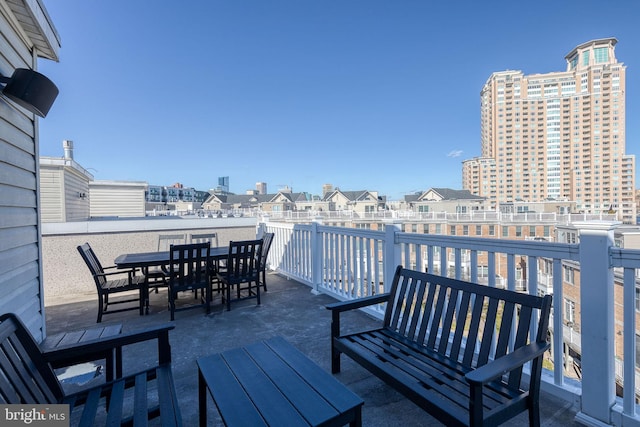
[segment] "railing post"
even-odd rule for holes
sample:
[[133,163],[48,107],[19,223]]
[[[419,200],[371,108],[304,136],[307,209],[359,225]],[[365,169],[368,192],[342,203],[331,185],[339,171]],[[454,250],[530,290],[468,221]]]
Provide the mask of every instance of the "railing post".
[[322,258],[323,260],[322,241],[318,228],[322,220],[320,217],[316,217],[314,221],[311,224],[311,251],[312,285],[313,287],[311,292],[314,294],[319,294],[320,292],[319,288],[322,280]]
[[582,386],[581,409],[575,418],[586,424],[596,425],[602,423],[611,424],[611,410],[615,402],[615,341],[614,318],[614,275],[610,260],[609,250],[614,244],[614,230],[619,223],[615,222],[592,222],[575,222],[580,234],[580,269],[581,341]]
[[266,226],[270,219],[268,215],[266,215],[261,218],[261,220],[257,223],[256,228],[256,238],[260,239],[261,238],[263,237],[266,232]]
[[384,260],[384,287],[385,291],[389,290],[391,286],[395,272],[396,267],[401,263],[401,246],[398,242],[397,244],[396,233],[402,232],[399,224],[389,223],[385,225],[385,236],[383,260]]

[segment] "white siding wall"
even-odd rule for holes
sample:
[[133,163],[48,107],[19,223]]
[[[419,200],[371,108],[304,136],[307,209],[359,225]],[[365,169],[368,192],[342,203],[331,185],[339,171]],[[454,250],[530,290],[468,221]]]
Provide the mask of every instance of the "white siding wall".
[[[66,221],[85,221],[89,218],[90,212],[90,208],[89,195],[90,197],[89,182],[85,176],[79,174],[71,169],[67,169],[64,175],[64,194],[66,203]],[[86,198],[79,197],[79,193],[84,193]]]
[[90,192],[89,196],[90,204],[90,215],[93,218],[108,217],[145,217],[145,186],[120,185],[116,184],[109,185],[95,181],[90,183]]
[[40,190],[41,216],[42,222],[64,222],[65,220],[62,178],[63,174],[62,170],[58,168],[47,168],[41,167],[40,174]]
[[[11,106],[5,98],[0,97],[0,308],[0,313],[9,312],[16,312],[27,325],[37,340],[42,339],[44,332],[44,323],[41,281],[41,275],[37,185],[38,181],[38,150],[36,142],[37,126],[31,114],[24,114]],[[0,73],[10,76],[15,68],[33,68],[33,61],[32,53],[18,36],[15,29],[6,18],[5,13],[0,13]]]

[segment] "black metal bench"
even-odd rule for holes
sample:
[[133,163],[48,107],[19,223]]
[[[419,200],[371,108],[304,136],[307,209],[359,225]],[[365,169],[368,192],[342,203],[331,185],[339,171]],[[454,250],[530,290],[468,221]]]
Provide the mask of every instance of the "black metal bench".
[[[168,325],[120,335],[98,340],[90,340],[74,346],[65,346],[50,350],[45,357],[40,348],[19,318],[11,313],[0,316],[0,403],[21,405],[68,404],[72,425],[91,426],[99,424],[118,425],[146,425],[148,419],[160,417],[163,426],[181,426],[182,422],[171,370],[171,354],[168,333],[174,326]],[[112,349],[148,340],[158,340],[158,364],[147,370],[88,388],[73,394],[65,394],[49,362],[54,361],[61,367],[65,358],[75,364],[82,353],[99,354]]]
[[[356,300],[337,303],[327,306],[332,312],[331,336],[332,373],[340,372],[340,354],[344,353],[397,390],[446,425],[457,426],[497,425],[528,409],[530,425],[539,426],[539,394],[543,356],[549,345],[546,340],[552,296],[539,297],[490,287],[405,269],[398,266],[390,292]],[[386,302],[385,316],[381,328],[356,333],[340,335],[340,316],[343,312]],[[523,380],[523,366],[530,362],[528,385]]]

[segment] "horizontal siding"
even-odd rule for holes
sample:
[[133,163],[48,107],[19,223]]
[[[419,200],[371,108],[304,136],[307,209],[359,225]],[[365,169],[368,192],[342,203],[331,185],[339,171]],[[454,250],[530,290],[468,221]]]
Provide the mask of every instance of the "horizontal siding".
[[[44,328],[44,316],[42,312],[41,273],[40,269],[37,200],[37,151],[35,139],[36,132],[33,115],[14,105],[4,97],[0,97],[0,296],[0,313],[15,312],[20,316],[37,340],[42,340]],[[32,52],[7,19],[5,13],[0,13],[0,73],[6,76],[11,74],[15,68],[31,68],[33,57]],[[0,2],[0,8],[6,13],[5,5]]]
[[12,185],[16,187],[35,189],[36,185],[35,177],[32,172],[35,166],[33,154],[28,153],[0,140],[0,175],[4,184]]
[[64,217],[62,191],[62,172],[58,169],[41,169],[40,174],[40,196],[41,216],[42,222],[64,222]]
[[[86,221],[89,217],[90,211],[88,198],[89,196],[89,185],[87,179],[71,172],[64,173],[65,209],[66,221]],[[78,193],[82,193],[86,194],[87,198],[80,198]]]
[[143,190],[125,190],[121,189],[115,190],[92,187],[90,191],[90,211],[91,217],[145,217],[145,203]]
[[35,189],[31,190],[3,184],[5,183],[0,182],[0,207],[21,207],[36,208],[36,194]]

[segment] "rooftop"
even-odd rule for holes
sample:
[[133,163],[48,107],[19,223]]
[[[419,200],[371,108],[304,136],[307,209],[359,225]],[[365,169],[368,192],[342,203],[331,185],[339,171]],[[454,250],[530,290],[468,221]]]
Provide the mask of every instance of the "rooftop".
[[[262,306],[256,306],[253,299],[235,302],[229,312],[223,310],[219,297],[215,297],[212,313],[206,316],[200,308],[176,313],[175,329],[170,332],[173,366],[184,426],[197,425],[198,420],[196,359],[204,356],[278,335],[282,336],[325,370],[330,373],[330,312],[323,307],[336,300],[326,294],[311,294],[311,287],[272,273],[267,276],[268,292],[262,296]],[[343,356],[342,372],[335,377],[364,400],[363,426],[427,426],[440,424],[425,412],[351,360]],[[97,310],[97,298],[93,295],[76,295],[48,302],[46,309],[47,335],[70,330],[94,327]],[[118,313],[106,317],[103,323],[122,323],[125,332],[169,322],[166,293],[161,290],[158,294],[152,293],[150,315],[140,317],[136,311]],[[574,419],[577,410],[572,404],[542,392],[541,397],[541,419],[544,426],[562,426],[579,425]],[[124,372],[133,372],[154,361],[141,354],[155,355],[153,347],[147,352],[143,346],[155,346],[155,343],[145,343],[124,350]],[[344,322],[344,328],[374,325],[377,321],[362,312],[349,314]],[[215,425],[223,425],[213,405],[209,401],[208,418]],[[519,416],[508,425],[529,425],[526,413]],[[188,304],[190,297],[185,296],[182,301]]]

